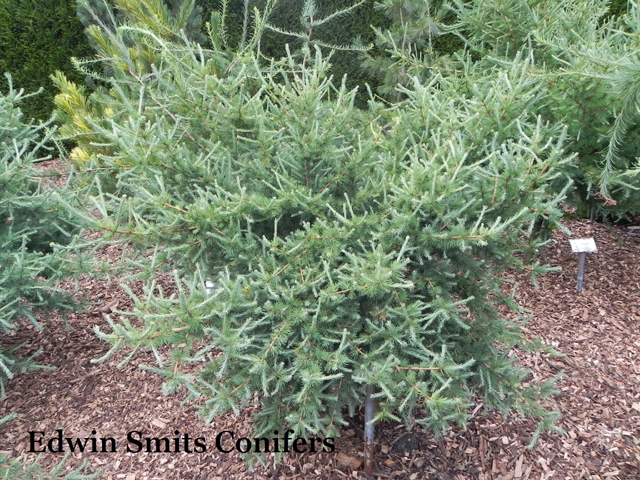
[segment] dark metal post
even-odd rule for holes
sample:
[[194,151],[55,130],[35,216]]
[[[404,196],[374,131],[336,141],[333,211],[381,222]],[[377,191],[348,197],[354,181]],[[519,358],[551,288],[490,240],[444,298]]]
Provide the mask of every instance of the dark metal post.
[[578,267],[577,284],[576,289],[579,294],[582,290],[585,272],[586,253],[594,253],[598,251],[594,238],[583,238],[581,239],[570,239],[569,242],[574,253],[578,253]]
[[365,404],[365,415],[364,438],[364,451],[365,459],[364,468],[365,474],[370,476],[373,475],[373,469],[374,457],[373,453],[374,435],[374,427],[373,420],[375,413],[375,400],[373,399],[374,391],[374,385],[367,385]]
[[578,264],[577,287],[577,291],[580,292],[582,291],[584,276],[586,258],[587,252],[582,252],[578,254]]

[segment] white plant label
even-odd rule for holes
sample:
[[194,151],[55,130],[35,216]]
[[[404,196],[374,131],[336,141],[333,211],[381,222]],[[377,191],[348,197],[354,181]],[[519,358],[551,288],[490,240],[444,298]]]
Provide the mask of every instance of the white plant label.
[[592,253],[597,252],[597,249],[594,238],[584,238],[582,239],[571,239],[569,240],[573,253]]

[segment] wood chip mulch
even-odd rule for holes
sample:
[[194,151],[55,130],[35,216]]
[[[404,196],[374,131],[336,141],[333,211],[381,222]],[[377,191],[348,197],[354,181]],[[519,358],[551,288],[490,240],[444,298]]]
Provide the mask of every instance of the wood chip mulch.
[[[576,293],[577,254],[571,253],[567,236],[557,230],[542,255],[543,262],[563,269],[539,278],[537,290],[525,275],[513,275],[518,282],[517,301],[531,312],[532,320],[524,327],[531,338],[538,337],[564,356],[519,353],[522,364],[533,371],[533,380],[543,380],[565,372],[557,384],[559,394],[547,401],[547,408],[561,412],[560,426],[567,434],[543,434],[533,450],[527,448],[536,424],[513,415],[503,418],[495,412],[485,412],[480,403],[466,429],[452,428],[442,439],[435,439],[431,433],[407,432],[403,425],[386,423],[377,427],[375,479],[419,480],[640,479],[640,289],[640,242],[633,230],[577,221],[566,222],[574,238],[595,237],[599,252],[588,254],[584,290]],[[335,453],[289,454],[279,466],[268,465],[251,471],[238,453],[225,454],[209,448],[205,453],[126,453],[127,433],[135,430],[146,437],[206,437],[207,447],[214,444],[216,435],[225,429],[250,436],[249,408],[239,416],[227,415],[208,425],[197,417],[195,405],[183,405],[181,395],[163,396],[158,375],[137,368],[140,363],[154,365],[153,355],[142,352],[121,369],[116,366],[121,356],[100,364],[90,363],[109,349],[93,332],[94,325],[107,330],[104,315],[131,307],[131,301],[114,279],[85,279],[79,289],[91,303],[87,312],[69,314],[66,320],[56,313],[40,320],[47,326],[43,332],[26,325],[14,335],[0,337],[2,345],[15,345],[28,339],[24,354],[42,349],[38,363],[57,367],[53,370],[32,370],[8,382],[6,399],[0,399],[0,417],[14,411],[20,416],[0,427],[0,452],[17,456],[29,449],[29,432],[46,431],[45,443],[62,429],[65,437],[113,437],[117,443],[117,452],[73,454],[68,467],[89,459],[88,473],[102,468],[105,479],[143,480],[176,479],[199,480],[286,480],[366,478],[362,471],[362,418],[355,418],[336,441]],[[103,246],[97,256],[116,262],[122,253],[119,246]],[[57,463],[62,454],[44,453],[41,462]],[[29,452],[25,457],[31,462],[37,455]]]

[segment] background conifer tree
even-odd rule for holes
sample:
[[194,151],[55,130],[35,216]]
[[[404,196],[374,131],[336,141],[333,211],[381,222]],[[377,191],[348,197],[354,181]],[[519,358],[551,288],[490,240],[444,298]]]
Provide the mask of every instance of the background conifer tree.
[[[569,0],[550,2],[506,0],[456,1],[439,17],[450,21],[438,20],[436,7],[430,2],[396,2],[389,0],[378,4],[393,21],[389,29],[377,31],[380,46],[390,52],[388,56],[369,56],[364,65],[382,72],[386,79],[379,90],[387,99],[398,101],[403,94],[394,87],[415,77],[426,79],[435,72],[446,77],[457,77],[461,71],[478,79],[488,71],[501,65],[506,69],[513,69],[513,60],[527,61],[527,74],[540,97],[527,108],[546,121],[567,125],[567,154],[577,153],[576,160],[565,170],[575,183],[568,200],[585,216],[594,207],[601,218],[615,219],[634,217],[639,205],[636,154],[638,147],[637,89],[635,57],[639,51],[634,41],[639,25],[637,3],[609,5],[605,2]],[[439,55],[431,46],[445,32],[456,33],[468,51],[448,56]],[[467,83],[470,96],[481,81],[470,79]],[[422,8],[432,15],[416,14]],[[615,8],[617,15],[611,16],[611,8]]]
[[91,54],[91,48],[83,32],[83,26],[76,16],[75,0],[0,0],[0,91],[6,95],[9,87],[3,74],[9,71],[13,76],[15,83],[28,91],[44,90],[41,95],[29,97],[22,102],[21,107],[27,118],[35,118],[43,122],[49,119],[54,108],[53,101],[56,89],[48,77],[57,70],[63,70],[74,82],[82,82],[85,76],[81,72],[77,72],[71,62],[71,56],[84,57]]
[[[469,48],[479,60],[476,66],[480,75],[486,67],[509,61],[519,55],[531,59],[528,75],[539,80],[536,87],[542,95],[534,110],[546,120],[566,124],[569,137],[566,150],[577,153],[577,162],[568,170],[576,187],[570,197],[574,205],[580,208],[583,215],[588,215],[590,206],[597,208],[599,217],[608,218],[630,217],[638,213],[639,204],[636,156],[640,146],[637,110],[637,80],[635,59],[639,51],[635,39],[640,26],[637,2],[628,2],[629,13],[611,17],[607,2],[568,0],[557,2],[522,2],[507,0],[487,0],[480,2],[464,2],[455,0],[455,11]],[[618,14],[627,11],[617,6]]]
[[[375,3],[376,8],[384,13],[389,20],[389,28],[374,28],[376,35],[376,49],[364,55],[363,66],[381,78],[376,91],[384,97],[392,101],[398,101],[403,97],[397,86],[409,86],[415,76],[424,80],[428,78],[432,71],[441,69],[443,62],[456,46],[461,47],[461,42],[449,42],[445,52],[440,39],[451,31],[452,27],[446,24],[455,21],[455,17],[441,1],[425,0],[406,1],[400,0],[387,0]],[[417,64],[411,63],[412,56],[420,60]]]

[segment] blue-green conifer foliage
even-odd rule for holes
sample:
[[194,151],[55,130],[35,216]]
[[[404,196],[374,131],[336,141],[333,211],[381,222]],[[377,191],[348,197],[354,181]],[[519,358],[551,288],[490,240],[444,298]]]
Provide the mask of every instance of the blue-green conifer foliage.
[[[19,103],[26,97],[21,90],[13,89],[11,77],[7,75],[8,93],[0,97],[0,333],[6,333],[18,329],[23,321],[29,321],[39,329],[46,321],[46,311],[53,308],[66,309],[73,308],[74,304],[70,294],[57,290],[57,282],[76,270],[61,247],[70,243],[78,230],[77,216],[64,203],[56,200],[56,189],[44,173],[33,166],[36,162],[51,158],[44,145],[51,139],[52,132],[47,130],[52,123],[25,122]],[[14,351],[0,347],[0,390],[4,396],[5,380],[12,377],[14,372],[33,366],[33,362],[19,360]]]
[[[119,349],[154,351],[158,365],[144,367],[164,375],[167,393],[184,389],[200,401],[205,419],[254,405],[256,436],[269,435],[287,425],[299,435],[334,435],[362,402],[367,385],[374,385],[378,408],[375,420],[394,419],[443,431],[450,422],[464,423],[477,394],[487,406],[537,417],[541,428],[551,428],[554,416],[541,407],[538,400],[551,392],[551,383],[522,385],[529,373],[518,366],[512,348],[533,345],[521,334],[519,314],[511,296],[502,290],[503,271],[524,266],[518,254],[541,246],[528,238],[534,222],[541,217],[555,225],[568,181],[561,168],[574,157],[564,150],[565,129],[528,113],[539,99],[533,79],[527,78],[528,59],[516,58],[508,69],[497,65],[477,75],[470,63],[459,63],[460,78],[441,75],[403,87],[403,100],[392,106],[372,100],[366,110],[355,108],[355,92],[327,75],[330,61],[318,46],[265,65],[256,54],[268,17],[259,12],[244,45],[235,50],[217,21],[210,31],[212,49],[206,50],[177,35],[164,35],[145,19],[132,16],[100,45],[98,54],[114,73],[109,86],[88,98],[109,115],[91,123],[106,147],[93,161],[101,168],[80,175],[89,186],[108,238],[135,243],[145,254],[130,261],[149,282],[145,296],[134,297],[135,310],[115,315],[97,334],[114,345],[108,355]],[[124,45],[143,44],[147,58],[156,58],[151,66],[135,62]],[[154,282],[158,271],[174,271],[175,291],[165,291]],[[538,274],[546,269],[538,264],[525,266]],[[97,40],[108,36],[94,29]]]

